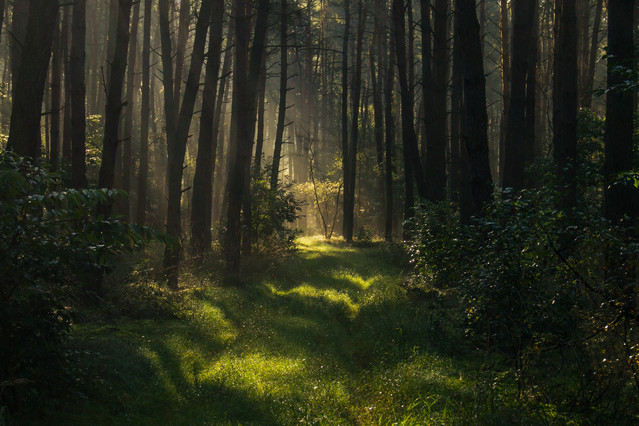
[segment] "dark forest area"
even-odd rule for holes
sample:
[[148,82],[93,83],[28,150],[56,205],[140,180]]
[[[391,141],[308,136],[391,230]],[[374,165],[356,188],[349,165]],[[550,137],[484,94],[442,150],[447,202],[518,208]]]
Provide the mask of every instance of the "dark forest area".
[[639,125],[639,5],[631,0],[17,0],[0,0],[0,425],[43,424],[631,424],[639,423]]

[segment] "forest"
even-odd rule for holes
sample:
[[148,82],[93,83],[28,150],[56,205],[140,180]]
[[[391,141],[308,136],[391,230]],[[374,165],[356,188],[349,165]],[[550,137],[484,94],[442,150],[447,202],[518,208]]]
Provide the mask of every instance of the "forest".
[[639,424],[639,125],[639,3],[627,0],[0,0],[0,425],[385,424]]

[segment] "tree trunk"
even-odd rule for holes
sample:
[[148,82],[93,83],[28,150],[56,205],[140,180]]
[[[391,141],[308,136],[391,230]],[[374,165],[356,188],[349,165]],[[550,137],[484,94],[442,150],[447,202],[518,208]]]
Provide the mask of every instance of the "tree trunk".
[[[433,9],[434,24],[433,69],[432,73],[433,85],[431,115],[429,119],[432,127],[431,136],[427,142],[425,162],[426,166],[427,198],[431,201],[441,201],[445,199],[446,177],[446,148],[448,140],[447,129],[447,106],[448,72],[449,65],[448,58],[448,0],[437,0]],[[430,101],[425,99],[426,104]]]
[[234,10],[236,21],[235,59],[233,100],[234,108],[237,112],[236,129],[236,144],[235,157],[231,162],[229,173],[228,218],[226,241],[226,266],[230,281],[239,285],[240,252],[242,232],[241,225],[241,216],[242,204],[245,200],[247,186],[245,180],[249,178],[249,170],[255,131],[257,82],[266,40],[266,35],[270,5],[269,0],[260,0],[258,4],[254,36],[249,58],[249,43],[250,31],[246,0],[235,0]]
[[587,78],[585,82],[585,86],[583,92],[583,98],[581,102],[582,106],[589,109],[592,107],[592,97],[594,85],[595,69],[600,43],[600,30],[602,18],[603,0],[597,0],[596,6],[590,47],[588,61],[588,67]]
[[86,0],[75,0],[73,8],[72,36],[69,64],[69,75],[71,99],[72,157],[71,170],[71,179],[72,187],[78,189],[87,187],[86,166],[86,94],[85,71],[86,45]]
[[137,38],[139,22],[140,7],[140,3],[135,3],[133,7],[133,15],[131,23],[129,55],[126,88],[127,86],[126,104],[126,112],[123,135],[124,135],[124,144],[122,152],[122,189],[128,193],[130,196],[123,200],[123,205],[124,221],[130,222],[131,210],[132,170],[134,166],[133,151],[133,118],[135,111],[134,105],[135,95],[139,88],[138,84],[136,84],[136,60],[138,55],[137,48]]
[[502,109],[501,126],[499,150],[499,172],[501,185],[503,186],[504,169],[506,148],[505,145],[505,140],[507,132],[508,113],[510,109],[510,100],[511,74],[509,26],[509,13],[507,0],[500,0],[500,28],[501,50],[502,90]]
[[287,38],[287,0],[281,0],[280,5],[280,80],[279,99],[278,114],[272,166],[270,178],[270,186],[271,190],[275,190],[278,184],[281,154],[286,113],[286,99],[288,90],[287,87],[288,78],[287,71],[288,66],[287,61]]
[[200,257],[210,248],[211,240],[211,219],[213,180],[216,159],[218,139],[217,131],[214,127],[218,74],[220,70],[221,58],[223,18],[224,5],[222,0],[217,0],[213,7],[212,21],[209,30],[209,43],[205,75],[205,81],[202,98],[202,110],[200,118],[200,130],[198,142],[198,152],[193,184],[193,195],[191,217],[191,246],[194,256]]
[[459,40],[463,73],[464,99],[464,111],[462,120],[467,123],[465,127],[466,139],[466,146],[470,167],[470,183],[473,202],[472,216],[481,216],[485,205],[492,199],[492,180],[489,166],[487,132],[487,114],[485,88],[485,79],[479,34],[479,25],[477,20],[475,0],[455,0],[455,33]]
[[394,149],[395,125],[393,109],[394,75],[395,45],[391,30],[391,35],[390,50],[386,60],[386,74],[384,80],[385,106],[384,107],[385,129],[385,167],[384,171],[385,191],[385,240],[389,242],[393,240],[393,224],[394,202],[393,179],[393,165]]
[[266,55],[264,55],[262,59],[262,64],[260,68],[259,83],[258,93],[259,101],[257,112],[257,127],[256,132],[257,132],[254,164],[253,171],[254,169],[253,175],[257,177],[261,174],[263,150],[264,140],[265,114],[266,82]]
[[576,27],[576,0],[556,0],[555,17],[557,31],[555,41],[555,63],[553,93],[553,137],[554,157],[557,168],[557,183],[560,195],[559,208],[568,211],[575,207],[576,201],[577,109],[578,94],[577,81],[577,50]]
[[[29,13],[31,0],[20,0],[18,1],[13,1],[11,32],[11,36],[9,40],[10,45],[11,61],[12,85],[12,90],[15,90],[17,84],[17,80],[20,73],[20,69],[27,31],[27,27],[29,18]],[[34,8],[43,2],[41,1],[35,4]]]
[[61,108],[62,78],[62,68],[63,54],[61,44],[61,35],[60,26],[56,25],[54,32],[54,36],[52,49],[51,68],[51,90],[50,99],[51,105],[50,112],[50,121],[49,156],[50,162],[55,171],[59,165],[61,144],[60,114]]
[[[98,187],[103,188],[112,188],[114,184],[117,150],[119,143],[119,124],[122,107],[122,93],[126,69],[129,40],[129,25],[132,0],[118,0],[117,25],[114,52],[111,62],[111,72],[107,87],[107,99],[104,130],[102,161],[99,173]],[[112,201],[99,206],[98,213],[108,217],[111,213]]]
[[405,41],[405,17],[403,0],[393,0],[392,5],[394,39],[395,44],[397,64],[400,86],[402,129],[402,137],[406,175],[411,181],[405,182],[407,191],[406,204],[406,211],[412,211],[413,206],[408,191],[412,191],[413,177],[417,184],[418,193],[421,198],[426,198],[427,194],[426,190],[426,186],[421,163],[414,126],[414,121],[413,106],[411,101],[406,69],[407,63]]
[[525,154],[526,150],[526,129],[527,93],[526,89],[527,83],[528,62],[530,58],[530,51],[532,42],[532,31],[534,14],[535,0],[518,0],[513,3],[513,54],[511,67],[510,96],[510,108],[507,114],[507,121],[505,141],[505,153],[503,167],[503,186],[519,190],[524,189],[524,174],[526,162]]
[[153,0],[144,0],[144,21],[142,55],[142,76],[141,99],[140,148],[139,154],[140,162],[139,166],[137,190],[136,221],[139,225],[145,225],[146,221],[147,187],[148,183],[149,153],[149,126],[150,104],[150,56],[151,22]]
[[172,67],[171,46],[168,17],[168,0],[160,0],[160,15],[165,105],[165,114],[167,126],[167,158],[168,162],[167,179],[168,194],[167,213],[167,233],[179,240],[174,247],[165,247],[164,258],[164,266],[169,286],[173,289],[177,289],[181,251],[181,209],[183,166],[188,136],[198,89],[203,61],[207,31],[210,23],[213,0],[202,0],[196,27],[193,48],[183,99],[180,107],[179,99],[174,98],[174,91],[173,82],[170,71]]
[[[350,179],[351,175],[350,170],[351,163],[349,160],[349,152],[350,154],[348,135],[348,43],[350,36],[350,25],[351,21],[350,12],[350,0],[344,0],[345,16],[345,23],[342,50],[342,65],[341,124],[341,132],[342,164],[344,187],[343,220],[343,236],[348,241],[352,240],[353,226],[353,219],[352,208],[349,214],[349,207],[346,200],[351,198],[349,193],[351,186]],[[350,233],[350,239],[347,237]]]
[[54,29],[57,23],[58,11],[58,2],[50,0],[31,0],[31,7],[39,12],[29,14],[24,45],[24,49],[29,55],[20,55],[20,65],[15,77],[9,139],[6,147],[20,155],[34,159],[40,155],[41,136],[40,129],[42,103],[51,53]]
[[190,12],[191,0],[181,0],[180,3],[177,44],[176,48],[175,57],[176,57],[175,64],[174,92],[173,97],[179,105],[185,61],[186,48],[189,34]]
[[64,9],[61,32],[62,63],[64,71],[64,98],[63,121],[62,144],[62,157],[67,164],[71,164],[72,160],[71,131],[72,133],[71,122],[71,94],[70,89],[72,84],[70,80],[69,63],[70,52],[69,47],[71,13],[69,4]]
[[608,2],[608,90],[606,102],[605,150],[604,171],[604,208],[605,216],[614,224],[623,224],[625,215],[632,219],[628,225],[634,224],[637,211],[637,191],[634,186],[628,183],[615,184],[620,173],[629,172],[634,169],[633,120],[633,101],[634,93],[623,87],[627,74],[633,71],[636,65],[636,58],[634,54],[633,31],[634,27],[633,16],[635,0],[616,0]]

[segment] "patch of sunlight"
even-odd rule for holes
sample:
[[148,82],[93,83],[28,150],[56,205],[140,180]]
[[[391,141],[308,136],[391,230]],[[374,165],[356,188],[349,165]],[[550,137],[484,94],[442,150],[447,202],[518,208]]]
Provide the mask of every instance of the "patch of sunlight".
[[337,271],[330,275],[333,279],[340,280],[345,280],[358,287],[364,290],[368,289],[372,284],[377,277],[372,277],[366,280],[360,275],[345,271]]
[[274,295],[283,296],[294,294],[304,297],[316,299],[322,299],[330,304],[343,306],[345,308],[347,316],[351,319],[355,317],[359,311],[360,305],[352,300],[348,294],[334,289],[318,289],[308,284],[303,284],[290,290],[283,291],[270,284],[266,285]]
[[208,333],[210,333],[217,339],[224,343],[230,343],[237,337],[238,331],[226,317],[223,311],[218,307],[206,302],[200,302],[197,312],[193,315],[200,317],[196,319],[198,323],[203,325],[202,329]]
[[180,397],[177,389],[175,385],[168,375],[164,365],[163,364],[159,354],[148,347],[144,346],[138,349],[138,353],[143,357],[149,361],[156,373],[156,379],[157,385],[162,386],[173,398],[178,399]]
[[353,247],[344,245],[343,240],[341,240],[334,238],[328,241],[321,235],[314,236],[306,236],[298,238],[297,242],[298,244],[298,251],[306,256],[311,253],[324,254],[340,252],[344,253],[345,252],[352,253],[358,251]]
[[305,359],[297,358],[267,356],[260,353],[254,353],[243,356],[238,356],[228,352],[202,373],[201,377],[203,381],[212,381],[223,384],[227,387],[245,390],[259,397],[268,396],[281,396],[295,390],[296,385],[299,385],[299,377],[303,374]]

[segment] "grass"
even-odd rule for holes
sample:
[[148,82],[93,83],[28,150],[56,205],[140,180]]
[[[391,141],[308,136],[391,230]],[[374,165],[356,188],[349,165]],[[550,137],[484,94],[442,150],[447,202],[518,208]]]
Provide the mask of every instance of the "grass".
[[270,263],[262,258],[249,259],[245,267],[244,288],[222,288],[205,267],[186,277],[188,310],[183,310],[179,318],[140,319],[120,318],[107,322],[94,320],[75,326],[69,347],[77,360],[76,383],[64,397],[44,405],[27,418],[16,419],[18,424],[75,425],[110,425],[331,424],[514,424],[547,423],[544,413],[523,414],[516,402],[502,398],[514,385],[507,372],[492,371],[493,361],[466,346],[454,318],[428,311],[440,301],[409,298],[403,288],[404,274],[397,249],[380,243],[362,247],[326,242],[319,238],[302,238],[297,252],[282,262]]

